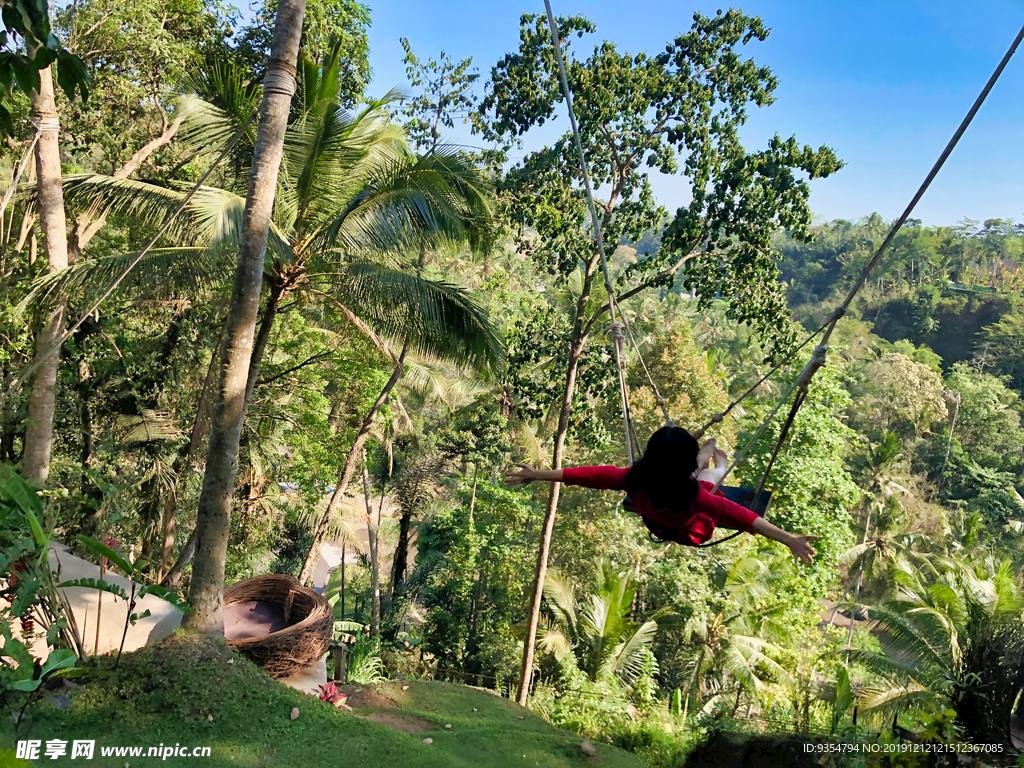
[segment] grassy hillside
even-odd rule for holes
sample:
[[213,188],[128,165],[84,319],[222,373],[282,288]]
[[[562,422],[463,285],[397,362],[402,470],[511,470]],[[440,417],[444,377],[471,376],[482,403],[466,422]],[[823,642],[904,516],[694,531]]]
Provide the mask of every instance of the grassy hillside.
[[[65,712],[43,703],[31,710],[19,738],[46,740],[96,739],[96,752],[90,766],[153,765],[159,758],[101,756],[100,747],[173,745],[210,746],[212,757],[200,759],[167,757],[162,766],[190,765],[274,768],[301,766],[416,768],[441,766],[484,768],[595,766],[633,768],[643,765],[629,753],[598,744],[593,758],[583,752],[578,735],[557,729],[510,701],[479,690],[442,683],[410,681],[355,691],[350,699],[354,712],[345,712],[275,682],[250,663],[205,638],[179,633],[161,644],[124,656],[119,669],[75,692]],[[30,765],[11,758],[14,742],[8,726],[0,732],[0,765]],[[71,763],[69,754],[49,764]],[[299,709],[298,719],[289,719],[294,707]]]

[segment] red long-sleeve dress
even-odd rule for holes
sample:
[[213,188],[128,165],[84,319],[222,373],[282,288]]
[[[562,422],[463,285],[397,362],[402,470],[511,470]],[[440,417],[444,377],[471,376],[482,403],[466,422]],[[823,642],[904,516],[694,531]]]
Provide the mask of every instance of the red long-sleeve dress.
[[[688,510],[658,509],[653,507],[647,494],[639,491],[630,492],[630,496],[641,516],[659,525],[679,531],[682,538],[695,545],[702,544],[710,539],[716,527],[730,528],[753,534],[753,525],[758,516],[752,511],[723,497],[719,491],[712,495],[713,483],[701,482],[698,493]],[[625,491],[624,483],[629,469],[610,466],[588,466],[562,469],[564,484],[607,490]]]

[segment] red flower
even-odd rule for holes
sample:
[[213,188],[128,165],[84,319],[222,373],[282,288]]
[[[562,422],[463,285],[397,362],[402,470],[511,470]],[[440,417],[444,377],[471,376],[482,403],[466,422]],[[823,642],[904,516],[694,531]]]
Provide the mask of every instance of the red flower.
[[332,681],[319,686],[319,696],[320,700],[329,702],[337,708],[341,708],[346,706],[347,694],[337,690],[336,683]]

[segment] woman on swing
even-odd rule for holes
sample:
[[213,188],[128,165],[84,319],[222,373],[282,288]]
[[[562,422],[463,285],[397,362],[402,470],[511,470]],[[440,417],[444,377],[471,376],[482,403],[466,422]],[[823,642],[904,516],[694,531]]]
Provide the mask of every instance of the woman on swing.
[[[527,484],[535,480],[551,481],[597,489],[627,491],[643,519],[674,533],[673,540],[699,546],[710,539],[717,526],[761,535],[786,545],[798,561],[812,564],[815,551],[810,544],[818,537],[796,535],[778,528],[745,507],[725,499],[720,491],[712,492],[724,476],[727,468],[726,456],[711,438],[702,448],[690,433],[678,426],[664,426],[653,434],[641,459],[629,468],[605,466],[574,467],[561,470],[540,470],[518,463],[519,471],[505,475],[509,485]],[[715,467],[710,466],[713,457]]]

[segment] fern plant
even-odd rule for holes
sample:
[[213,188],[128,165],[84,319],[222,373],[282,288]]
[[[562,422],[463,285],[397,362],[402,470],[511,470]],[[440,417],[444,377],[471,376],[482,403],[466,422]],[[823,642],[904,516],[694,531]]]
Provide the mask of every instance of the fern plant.
[[380,656],[380,639],[358,634],[354,643],[349,646],[346,673],[346,682],[367,685],[382,683],[388,680],[384,663]]
[[549,569],[545,578],[544,595],[551,618],[545,622],[540,635],[540,648],[544,652],[552,654],[560,661],[574,653],[580,668],[592,681],[613,678],[628,686],[632,686],[643,673],[648,662],[649,650],[658,628],[657,622],[653,618],[639,624],[630,618],[635,588],[634,582],[627,576],[616,571],[608,560],[604,558],[599,562],[594,592],[578,601],[572,584],[554,569]]

